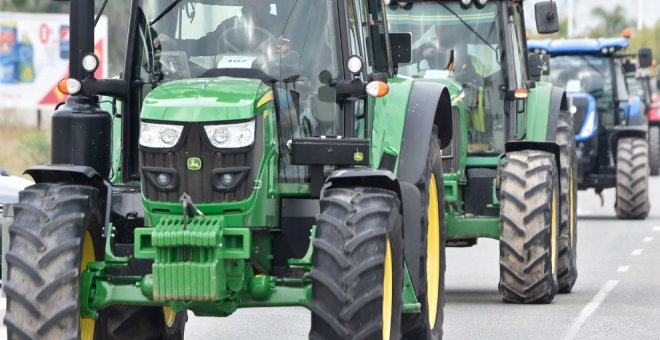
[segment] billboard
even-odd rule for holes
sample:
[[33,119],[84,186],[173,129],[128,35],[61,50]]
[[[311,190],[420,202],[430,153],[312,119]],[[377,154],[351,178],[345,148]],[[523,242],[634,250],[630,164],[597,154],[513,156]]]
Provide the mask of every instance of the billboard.
[[[41,105],[54,105],[67,98],[56,89],[58,82],[67,76],[68,72],[69,44],[69,26],[67,14],[58,14],[18,13],[0,12],[0,108],[35,108]],[[108,18],[102,15],[95,29],[95,54],[99,57],[100,65],[95,77],[107,77],[108,71],[107,57],[108,43]]]

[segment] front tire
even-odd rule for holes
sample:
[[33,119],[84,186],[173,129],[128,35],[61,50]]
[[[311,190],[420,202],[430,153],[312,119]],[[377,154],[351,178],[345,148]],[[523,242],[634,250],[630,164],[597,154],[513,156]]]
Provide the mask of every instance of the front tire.
[[516,303],[550,303],[558,291],[557,274],[557,245],[559,217],[559,192],[557,171],[554,155],[546,152],[531,150],[507,153],[502,173],[500,208],[500,277],[499,290],[504,301]]
[[8,333],[8,339],[55,339],[92,338],[94,331],[94,319],[80,319],[80,272],[86,268],[87,262],[94,261],[96,256],[93,240],[89,232],[92,226],[98,227],[102,220],[99,210],[98,190],[88,186],[58,184],[36,184],[19,193],[19,203],[14,206],[15,212],[14,224],[9,227],[10,235],[10,249],[6,256],[8,267],[8,278],[5,288],[7,299],[7,311],[4,320]]
[[8,278],[5,289],[7,297],[7,312],[4,320],[8,333],[8,339],[115,339],[119,340],[144,339],[182,339],[187,313],[166,314],[163,308],[119,305],[100,310],[97,320],[80,317],[80,276],[89,262],[102,261],[104,256],[100,225],[102,221],[98,189],[72,184],[37,184],[27,188],[19,194],[19,203],[14,205],[15,213],[14,223],[9,227],[10,239],[10,249],[7,255],[8,267]]
[[618,140],[616,172],[616,199],[615,208],[616,214],[619,219],[644,219],[648,216],[650,209],[650,205],[648,191],[648,177],[649,173],[648,162],[648,144],[645,138],[622,138]]
[[312,313],[310,339],[396,339],[400,337],[403,273],[402,221],[399,201],[396,194],[390,191],[377,188],[357,188],[330,189],[326,191],[320,202],[321,211],[317,218],[316,236],[313,241],[314,257],[311,271],[312,283],[312,298],[309,306]]

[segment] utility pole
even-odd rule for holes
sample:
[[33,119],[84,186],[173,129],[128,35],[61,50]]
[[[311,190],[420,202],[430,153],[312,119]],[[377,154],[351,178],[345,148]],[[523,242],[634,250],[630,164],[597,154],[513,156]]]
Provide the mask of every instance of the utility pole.
[[643,0],[637,0],[637,7],[638,11],[637,20],[637,28],[638,32],[642,30],[643,28],[643,10],[642,6],[643,4]]
[[568,37],[571,38],[574,36],[574,1],[572,0],[568,0]]

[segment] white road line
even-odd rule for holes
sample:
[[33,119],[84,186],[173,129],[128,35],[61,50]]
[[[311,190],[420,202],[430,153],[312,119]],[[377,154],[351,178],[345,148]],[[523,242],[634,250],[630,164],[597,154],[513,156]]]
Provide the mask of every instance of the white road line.
[[651,229],[655,232],[660,232],[660,226],[656,226]]
[[630,268],[630,266],[620,266],[617,270],[617,272],[623,273],[628,271]]
[[605,299],[614,288],[618,284],[619,280],[608,280],[594,297],[580,312],[578,316],[574,321],[565,338],[563,338],[567,340],[574,339],[581,327],[592,314],[598,309]]
[[642,254],[643,250],[644,249],[636,249],[631,252],[632,257],[633,256],[638,256]]
[[643,242],[649,243],[653,241],[654,238],[652,237],[645,237],[643,240]]

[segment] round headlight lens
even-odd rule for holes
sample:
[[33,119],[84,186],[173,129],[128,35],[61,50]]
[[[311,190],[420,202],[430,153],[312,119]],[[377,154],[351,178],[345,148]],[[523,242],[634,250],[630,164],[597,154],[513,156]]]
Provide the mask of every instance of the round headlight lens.
[[160,130],[160,136],[161,142],[165,144],[166,145],[171,145],[175,144],[178,138],[179,134],[174,129],[168,128],[164,128]]
[[252,144],[251,143],[253,139],[253,134],[250,129],[244,128],[246,129],[242,129],[239,136],[239,143],[243,145],[250,144]]
[[95,54],[88,54],[83,57],[82,62],[82,68],[88,72],[95,72],[99,65],[99,61]]
[[229,131],[226,127],[219,127],[214,130],[212,137],[216,144],[224,144],[228,141],[230,136]]

